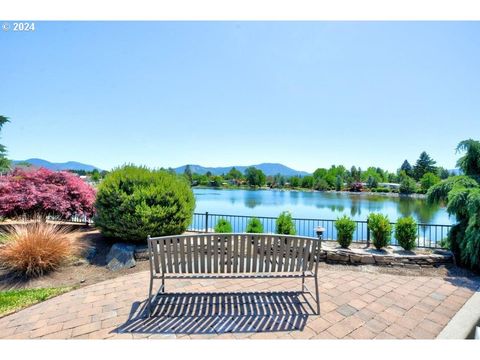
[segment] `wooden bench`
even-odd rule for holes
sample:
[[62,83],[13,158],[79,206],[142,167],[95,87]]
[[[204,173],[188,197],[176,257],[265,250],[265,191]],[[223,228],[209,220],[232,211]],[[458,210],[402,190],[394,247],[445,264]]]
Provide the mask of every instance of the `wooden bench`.
[[[302,293],[309,293],[316,302],[316,313],[319,314],[318,266],[321,243],[318,238],[272,234],[258,234],[236,233],[225,234],[213,233],[205,234],[166,236],[147,239],[149,252],[150,268],[150,283],[148,297],[149,314],[152,315],[152,306],[155,302],[157,297],[165,293],[165,279],[227,278],[302,278]],[[305,285],[305,278],[314,278],[315,284],[315,296],[311,293]],[[153,284],[154,279],[161,279],[161,285],[157,293],[152,296]]]

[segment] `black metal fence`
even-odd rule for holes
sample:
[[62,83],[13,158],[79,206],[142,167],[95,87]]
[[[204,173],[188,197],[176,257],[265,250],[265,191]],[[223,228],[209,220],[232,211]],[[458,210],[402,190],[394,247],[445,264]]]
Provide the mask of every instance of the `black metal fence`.
[[[245,232],[248,223],[254,216],[216,214],[207,213],[194,213],[192,221],[188,228],[190,231],[207,232],[212,232],[219,219],[224,219],[230,222],[234,232]],[[334,224],[336,220],[326,219],[313,219],[293,218],[297,234],[303,236],[317,237],[316,228],[320,227],[324,228],[323,237],[324,240],[337,240],[337,232]],[[453,225],[427,224],[419,223],[417,226],[417,247],[434,248],[439,248],[442,240],[447,238],[450,229]],[[364,243],[370,243],[370,236],[367,221],[355,221],[356,227],[353,238],[353,242]],[[276,233],[276,218],[257,216],[263,225],[264,233]],[[398,244],[393,231],[391,244],[395,245]],[[397,223],[390,223],[394,226]]]

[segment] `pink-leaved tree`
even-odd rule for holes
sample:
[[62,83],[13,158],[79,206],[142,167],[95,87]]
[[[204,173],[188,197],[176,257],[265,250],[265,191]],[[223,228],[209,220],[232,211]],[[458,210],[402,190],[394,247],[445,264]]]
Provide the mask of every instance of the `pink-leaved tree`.
[[18,168],[8,174],[0,177],[0,217],[11,218],[25,217],[29,218],[40,216],[52,215],[67,220],[73,216],[83,216],[92,217],[94,211],[95,189],[74,174],[63,171],[56,172],[44,168],[34,169],[22,169]]

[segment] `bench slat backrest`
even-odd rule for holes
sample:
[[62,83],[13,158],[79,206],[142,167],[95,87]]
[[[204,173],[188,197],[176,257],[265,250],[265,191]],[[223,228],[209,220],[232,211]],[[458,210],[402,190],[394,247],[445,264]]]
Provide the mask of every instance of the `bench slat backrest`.
[[155,273],[200,274],[225,273],[263,273],[312,271],[318,261],[320,242],[317,238],[300,237],[274,234],[199,234],[162,237],[148,239],[151,265]]

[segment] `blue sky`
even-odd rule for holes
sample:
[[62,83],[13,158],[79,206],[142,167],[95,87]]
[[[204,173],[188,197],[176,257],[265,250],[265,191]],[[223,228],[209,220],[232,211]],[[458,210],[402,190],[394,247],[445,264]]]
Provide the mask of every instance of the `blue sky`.
[[57,162],[76,160],[107,169],[128,162],[156,167],[174,167],[188,163],[209,166],[244,165],[265,162],[280,162],[297,169],[308,171],[336,164],[367,166],[372,165],[394,170],[407,158],[413,164],[424,149],[441,165],[452,169],[458,156],[454,151],[456,144],[466,137],[480,139],[480,22],[84,22],[37,22],[34,33],[0,32],[1,67],[0,114],[10,117],[12,122],[4,127],[1,140],[8,148],[10,159],[38,157]]

